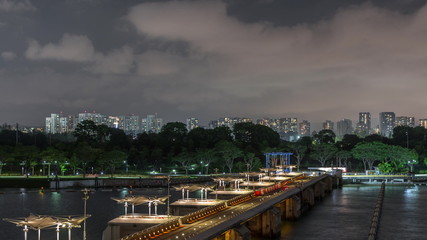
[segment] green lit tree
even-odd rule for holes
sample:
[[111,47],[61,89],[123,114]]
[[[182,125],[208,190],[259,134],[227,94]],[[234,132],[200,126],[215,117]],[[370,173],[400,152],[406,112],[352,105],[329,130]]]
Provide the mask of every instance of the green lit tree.
[[301,142],[297,141],[297,142],[290,143],[289,146],[292,152],[293,152],[293,156],[295,157],[297,166],[297,171],[299,171],[301,163],[308,150],[308,149],[307,145],[303,142]]
[[355,146],[352,150],[352,154],[355,158],[360,160],[363,162],[365,170],[369,170],[373,169],[373,166],[375,162],[380,161],[385,161],[387,160],[389,156],[388,151],[388,145],[385,144],[381,142],[363,142],[365,143],[360,143]]
[[231,142],[225,141],[221,141],[223,142],[218,143],[216,147],[217,151],[224,161],[224,165],[222,166],[226,166],[229,170],[229,173],[231,173],[233,168],[235,159],[241,156],[242,156],[242,154],[240,150]]
[[184,170],[186,175],[188,174],[188,171],[191,167],[194,161],[194,157],[187,153],[187,152],[183,152],[173,158],[173,161],[179,163]]
[[111,178],[112,177],[113,177],[117,167],[122,166],[127,163],[126,162],[127,158],[127,154],[125,152],[118,150],[111,150],[113,151],[109,151],[101,153],[99,160],[100,165],[104,167],[109,170]]

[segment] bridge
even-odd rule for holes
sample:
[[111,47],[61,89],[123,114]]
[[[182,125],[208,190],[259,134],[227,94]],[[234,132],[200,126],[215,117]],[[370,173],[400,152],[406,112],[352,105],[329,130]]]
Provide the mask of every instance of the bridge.
[[272,186],[258,190],[253,193],[245,194],[231,199],[213,206],[205,208],[184,216],[173,219],[169,221],[120,238],[124,240],[165,239],[199,239],[230,240],[239,239],[243,240],[250,239],[251,236],[256,236],[268,238],[274,238],[280,236],[280,226],[282,220],[294,220],[298,218],[302,212],[312,207],[317,199],[321,199],[334,188],[340,184],[340,178],[326,174],[320,176],[310,177],[302,175],[295,177],[290,180],[279,182]]

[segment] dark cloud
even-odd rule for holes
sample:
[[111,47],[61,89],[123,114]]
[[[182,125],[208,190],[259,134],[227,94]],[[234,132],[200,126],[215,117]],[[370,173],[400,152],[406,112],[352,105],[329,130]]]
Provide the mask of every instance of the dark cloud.
[[[373,115],[381,111],[395,111],[399,115],[412,115],[422,118],[427,116],[423,111],[427,98],[423,91],[427,86],[425,65],[427,60],[426,30],[427,8],[424,1],[373,1],[369,3],[358,1],[255,1],[147,1],[139,4],[135,1],[95,1],[34,3],[35,13],[21,15],[19,30],[8,27],[17,16],[0,18],[0,22],[8,23],[1,30],[24,39],[14,43],[9,39],[0,39],[0,79],[4,87],[0,91],[1,109],[7,109],[2,121],[42,125],[44,116],[52,112],[76,113],[85,110],[95,110],[109,114],[146,114],[156,112],[168,121],[177,120],[182,121],[187,117],[199,117],[203,122],[223,116],[274,117],[288,117],[295,116],[313,121],[334,120],[345,118],[356,119],[358,111],[371,111]],[[23,114],[13,114],[13,108],[29,113],[26,119],[21,119]],[[60,15],[64,20],[64,28],[54,25]],[[31,23],[24,19],[34,19]]]
[[33,11],[37,9],[31,3],[29,0],[21,0],[23,1],[17,0],[0,0],[0,11],[10,12],[21,11]]

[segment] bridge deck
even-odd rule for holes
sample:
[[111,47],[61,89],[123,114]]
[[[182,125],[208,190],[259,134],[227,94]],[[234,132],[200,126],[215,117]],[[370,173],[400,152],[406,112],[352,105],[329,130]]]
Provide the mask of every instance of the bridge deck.
[[156,239],[192,239],[196,240],[205,239],[211,239],[221,234],[228,229],[234,226],[238,226],[261,213],[267,210],[276,204],[294,195],[303,189],[324,178],[322,176],[301,184],[299,186],[295,185],[290,186],[290,188],[273,193],[269,195],[254,198],[248,201],[235,206],[232,206],[218,213],[205,218],[191,224],[183,224],[183,227],[161,236],[156,237]]

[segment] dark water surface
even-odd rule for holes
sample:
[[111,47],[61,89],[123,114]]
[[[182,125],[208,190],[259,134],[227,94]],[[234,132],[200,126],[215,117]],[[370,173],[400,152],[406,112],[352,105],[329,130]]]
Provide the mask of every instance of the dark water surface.
[[[6,218],[27,217],[30,213],[42,215],[83,215],[84,209],[83,193],[79,191],[62,190],[58,192],[48,192],[41,194],[38,190],[26,189],[1,189],[0,200],[0,219]],[[98,240],[102,239],[102,233],[110,220],[124,214],[124,208],[122,204],[118,204],[110,198],[112,197],[121,198],[129,195],[129,190],[125,188],[124,189],[105,191],[100,190],[91,192],[87,201],[87,213],[92,215],[87,222],[87,240]],[[21,227],[17,227],[13,224],[5,221],[0,221],[0,240],[7,240],[24,239],[24,234]],[[133,189],[133,195],[158,196],[167,196],[167,190],[160,188],[150,188],[146,189]],[[54,229],[49,229],[41,231],[41,238],[44,240],[56,239],[56,233]],[[80,229],[72,229],[72,240],[79,240],[83,238],[83,227]],[[135,213],[148,213],[148,209],[147,205],[135,206]],[[180,194],[171,188],[171,202],[176,201],[180,196]],[[30,230],[28,233],[28,240],[37,239],[36,231]],[[158,205],[158,214],[166,214],[166,205]],[[67,231],[64,228],[61,232],[60,239],[68,239]],[[131,209],[129,206],[129,213]]]
[[[344,186],[343,188],[334,190],[332,194],[327,196],[313,208],[304,214],[297,222],[283,222],[281,239],[292,240],[297,239],[312,240],[332,239],[336,240],[343,239],[367,239],[370,222],[380,186]],[[395,239],[427,239],[427,229],[425,225],[427,221],[427,186],[416,187],[392,186],[386,186],[384,205],[378,240]],[[70,215],[83,214],[83,194],[79,191],[73,192],[69,191],[49,192],[42,194],[36,190],[24,189],[1,189],[0,200],[0,218],[27,217],[30,213],[46,215]],[[87,223],[87,240],[100,240],[108,221],[123,214],[124,207],[111,200],[111,197],[123,197],[130,194],[128,189],[121,189],[112,191],[99,191],[91,192],[87,204],[88,214],[92,214]],[[25,239],[22,229],[8,222],[0,221],[0,240],[6,240]],[[167,189],[134,189],[133,195],[163,196],[167,194]],[[56,239],[55,229],[42,230],[42,239],[47,240]],[[72,239],[77,240],[82,239],[82,229],[72,229]],[[137,213],[148,213],[148,207],[145,205],[135,207]],[[171,189],[172,198],[171,203],[181,197],[181,193]],[[28,240],[37,239],[36,231],[30,231]],[[166,213],[166,205],[159,205],[159,214]],[[61,230],[61,239],[68,239],[66,230]],[[189,197],[196,197],[200,193],[195,192]]]
[[[292,222],[283,222],[281,239],[292,240],[297,239],[312,240],[333,239],[338,240],[342,239],[353,240],[367,239],[371,220],[380,187],[381,186],[344,186],[343,188],[334,190],[332,194],[328,196],[309,211],[304,214],[298,221]],[[425,227],[427,222],[427,186],[386,186],[384,202],[378,237],[379,240],[400,239],[427,239],[427,228]]]

